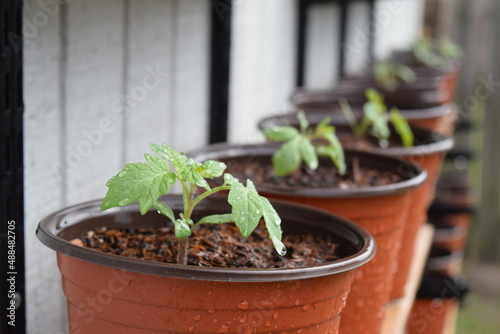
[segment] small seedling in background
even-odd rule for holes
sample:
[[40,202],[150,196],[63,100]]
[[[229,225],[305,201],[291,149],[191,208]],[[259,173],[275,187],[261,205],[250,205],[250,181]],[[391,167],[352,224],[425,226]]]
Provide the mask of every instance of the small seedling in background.
[[443,39],[439,40],[428,37],[421,37],[413,44],[413,53],[416,59],[425,66],[432,68],[444,68],[449,65],[450,61],[454,60],[460,57],[463,52],[459,46],[447,39]]
[[415,81],[416,77],[415,72],[409,67],[405,65],[401,64],[385,62],[379,62],[374,65],[373,70],[374,76],[377,83],[382,86],[385,90],[390,91],[394,91],[397,87],[399,81],[403,81],[407,83],[411,83]]
[[358,139],[368,134],[370,134],[377,138],[381,147],[387,147],[390,134],[389,121],[393,125],[396,131],[399,135],[403,146],[408,147],[413,146],[414,136],[407,122],[396,107],[388,110],[385,104],[383,95],[372,88],[365,90],[367,101],[363,106],[363,117],[359,123],[353,113],[348,102],[344,99],[340,100],[340,105],[343,112],[351,127],[354,136]]
[[318,158],[323,156],[328,157],[332,160],[341,175],[345,174],[346,168],[343,149],[335,133],[335,127],[330,124],[330,119],[326,118],[314,127],[310,127],[308,121],[303,112],[299,112],[297,116],[300,124],[299,130],[292,126],[277,126],[264,130],[264,134],[268,139],[284,143],[273,155],[272,159],[274,171],[277,176],[284,176],[299,169],[303,160],[312,170],[318,168]]
[[[281,242],[282,232],[280,226],[281,220],[277,213],[268,200],[258,194],[252,182],[248,179],[246,187],[229,173],[224,173],[224,183],[220,186],[211,188],[205,179],[222,176],[226,167],[224,163],[211,160],[207,161],[202,164],[174,150],[165,144],[160,145],[150,144],[151,148],[157,156],[150,154],[145,154],[146,163],[129,163],[121,171],[107,182],[108,191],[101,205],[101,210],[105,210],[115,207],[124,206],[139,201],[140,212],[144,215],[152,207],[172,221],[175,229],[175,237],[179,239],[178,263],[187,265],[187,256],[188,238],[194,229],[203,224],[217,224],[234,222],[243,236],[248,237],[258,225],[259,221],[263,218],[270,237],[277,252],[283,256],[286,252],[285,245]],[[196,205],[209,196],[220,191],[229,191],[228,202],[232,208],[231,213],[206,216],[195,222],[192,215]],[[183,212],[176,218],[172,209],[158,199],[168,193],[177,180],[181,184],[183,197]],[[206,191],[195,197],[198,186]],[[173,166],[172,170],[167,162]]]

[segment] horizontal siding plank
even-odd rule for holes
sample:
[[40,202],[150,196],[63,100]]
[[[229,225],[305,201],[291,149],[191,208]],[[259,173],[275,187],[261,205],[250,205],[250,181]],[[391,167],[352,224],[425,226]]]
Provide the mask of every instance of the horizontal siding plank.
[[171,70],[174,35],[172,20],[175,14],[172,0],[130,0],[128,30],[126,76],[126,90],[116,107],[121,107],[125,110],[124,153],[124,159],[121,163],[144,161],[143,154],[150,151],[148,144],[153,143],[172,142],[172,121],[170,117],[170,106],[173,98],[171,82]]
[[65,153],[67,169],[67,204],[72,204],[92,199],[103,197],[106,191],[105,182],[119,169],[123,151],[122,134],[122,117],[112,109],[112,102],[122,94],[123,71],[124,15],[124,0],[73,0],[68,5],[68,20],[67,71],[65,79],[66,92],[65,105],[66,120],[65,131]]

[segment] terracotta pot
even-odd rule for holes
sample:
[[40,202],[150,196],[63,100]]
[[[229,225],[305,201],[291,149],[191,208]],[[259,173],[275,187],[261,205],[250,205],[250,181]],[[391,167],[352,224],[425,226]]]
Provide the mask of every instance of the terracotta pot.
[[430,274],[451,276],[455,276],[460,274],[462,270],[463,252],[459,251],[453,251],[446,249],[432,246],[430,253],[425,266],[425,271]]
[[[282,187],[265,184],[255,184],[259,192],[271,198],[281,199],[330,211],[352,220],[368,230],[374,237],[378,246],[377,254],[371,262],[356,272],[355,280],[352,286],[351,297],[344,311],[339,331],[346,333],[379,333],[383,319],[385,307],[389,300],[389,295],[396,266],[406,214],[409,203],[411,191],[424,182],[427,174],[413,165],[397,159],[362,152],[346,151],[346,160],[349,169],[353,157],[357,157],[361,166],[367,166],[378,171],[399,171],[405,180],[391,185],[351,189],[327,188],[298,188]],[[277,145],[219,145],[213,145],[191,154],[199,160],[214,159],[227,162],[230,173],[232,164],[245,164],[252,160],[258,160],[263,164],[271,164],[271,157]],[[319,163],[331,166],[331,161],[324,159]]]
[[348,87],[352,89],[356,89],[362,92],[367,88],[372,87],[380,91],[385,97],[388,104],[397,106],[402,109],[421,108],[426,108],[445,104],[453,102],[455,91],[457,71],[440,71],[417,68],[415,69],[416,77],[415,81],[408,83],[400,81],[397,88],[392,91],[386,90],[383,86],[379,85],[373,77],[368,76],[348,77],[339,82],[338,86],[343,88]]
[[440,298],[431,299],[417,298],[414,302],[408,319],[406,334],[454,334],[456,326],[455,323],[459,306],[459,302],[454,299],[438,299]]
[[[213,268],[163,263],[134,259],[108,254],[74,245],[68,241],[98,226],[129,228],[164,226],[166,219],[153,211],[141,217],[137,205],[100,212],[100,201],[93,201],[68,208],[50,215],[41,222],[36,234],[44,244],[58,252],[58,264],[62,275],[63,287],[68,303],[70,332],[82,334],[105,333],[117,334],[156,333],[266,333],[270,331],[289,333],[337,333],[341,313],[346,301],[354,274],[354,269],[368,262],[375,253],[374,240],[366,231],[352,223],[331,214],[310,208],[278,202],[272,203],[282,218],[285,233],[306,233],[329,235],[338,246],[342,259],[322,265],[295,269],[277,269]],[[224,198],[210,198],[202,210],[204,215],[231,212]],[[182,198],[178,196],[166,196],[163,200],[177,212],[182,208]]]
[[442,173],[437,181],[436,188],[436,202],[442,204],[458,208],[472,208],[473,204],[473,196],[471,188],[468,181],[467,175],[462,173]]
[[418,292],[408,319],[406,331],[407,334],[418,334],[422,333],[429,334],[454,334],[457,312],[460,303],[470,289],[469,283],[461,279],[445,276],[425,275],[422,280],[422,284]]
[[466,227],[449,225],[444,223],[430,220],[430,222],[434,225],[435,229],[433,237],[433,246],[446,249],[452,251],[463,251],[466,243],[467,237],[467,231]]
[[460,72],[462,68],[462,61],[458,59],[449,60],[445,66],[433,68],[434,67],[429,67],[419,61],[415,56],[412,51],[395,51],[391,56],[392,62],[405,64],[410,67],[414,72],[416,76],[415,82],[409,83],[401,82],[397,89],[403,89],[407,87],[417,86],[420,81],[433,78],[436,80],[436,88],[442,92],[442,98],[444,103],[452,102],[454,98]]
[[459,227],[463,228],[468,231],[472,221],[472,217],[473,209],[465,207],[449,206],[434,202],[428,210],[429,222],[438,222],[444,224],[448,226]]
[[[411,127],[415,137],[415,145],[409,149],[401,146],[391,146],[385,149],[378,147],[376,138],[370,137],[366,138],[373,142],[373,146],[363,148],[371,152],[406,160],[426,170],[428,174],[427,180],[422,185],[411,192],[411,202],[406,219],[403,235],[404,245],[399,252],[397,271],[394,279],[391,298],[395,299],[404,296],[406,284],[412,262],[416,239],[419,230],[427,220],[427,211],[433,199],[435,186],[445,154],[453,145],[453,138],[421,128]],[[264,119],[258,124],[261,130],[278,125],[289,125],[299,127],[298,121],[295,114],[284,114],[286,115],[272,116]],[[333,123],[341,142],[346,135],[351,136],[351,128],[334,118]],[[325,113],[319,112],[312,112],[307,114],[310,125],[316,125],[326,117]],[[392,136],[391,141],[398,142],[397,136]]]
[[[410,98],[401,94],[391,99],[386,98],[385,101],[388,107],[397,107],[403,115],[412,126],[420,127],[439,132],[448,135],[452,135],[458,112],[456,107],[451,103],[439,105],[419,103],[420,98]],[[343,115],[338,103],[341,98],[345,98],[353,108],[359,110],[366,101],[364,94],[365,86],[352,88],[347,86],[324,90],[309,91],[302,89],[297,90],[292,96],[291,100],[297,110],[302,110],[307,113],[312,112],[328,112],[332,114],[338,114],[338,119],[343,119]]]

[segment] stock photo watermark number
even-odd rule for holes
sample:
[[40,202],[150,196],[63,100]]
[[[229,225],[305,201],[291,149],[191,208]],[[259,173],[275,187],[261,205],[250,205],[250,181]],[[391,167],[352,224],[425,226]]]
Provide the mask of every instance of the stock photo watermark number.
[[7,298],[9,302],[7,307],[6,312],[7,321],[10,326],[15,326],[17,304],[18,300],[16,292],[16,279],[17,275],[16,258],[16,222],[13,220],[9,220],[7,223],[7,255],[6,253],[7,261]]

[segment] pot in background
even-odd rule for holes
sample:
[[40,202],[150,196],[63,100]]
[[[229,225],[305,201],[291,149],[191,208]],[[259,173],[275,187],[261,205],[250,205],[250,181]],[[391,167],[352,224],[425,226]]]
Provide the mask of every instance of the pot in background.
[[424,275],[421,285],[417,293],[417,297],[410,313],[406,329],[408,334],[419,334],[423,333],[430,334],[451,334],[455,333],[455,327],[457,312],[460,304],[463,299],[470,290],[470,284],[462,278],[438,275]]
[[[419,99],[412,99],[404,95],[398,95],[398,99],[393,98],[392,100],[386,98],[385,101],[388,107],[396,107],[412,126],[425,128],[434,131],[448,135],[452,135],[458,112],[456,107],[453,103],[448,103],[440,105],[421,104]],[[299,89],[292,95],[291,100],[297,110],[302,110],[307,113],[312,112],[327,112],[332,114],[332,118],[335,122],[336,117],[343,120],[343,116],[339,104],[340,99],[345,98],[353,109],[360,110],[364,103],[367,101],[364,92],[367,87],[359,87],[340,86],[327,90],[313,90]]]
[[[361,148],[370,152],[405,160],[410,162],[427,171],[428,177],[422,185],[411,192],[411,198],[403,234],[404,246],[400,250],[397,269],[394,279],[391,295],[391,299],[399,298],[404,296],[409,273],[413,258],[415,244],[419,229],[427,222],[427,211],[433,199],[435,187],[446,152],[453,147],[453,138],[423,128],[411,127],[415,137],[415,146],[407,148],[400,145],[390,146],[386,148],[379,148],[376,138],[369,136],[365,138],[373,144],[367,147]],[[295,114],[285,114],[265,118],[259,122],[258,127],[262,130],[281,125],[289,125],[298,128],[299,123]],[[344,122],[340,122],[335,117],[331,123],[336,127],[336,133],[342,143],[346,142],[352,147],[352,140],[345,141],[344,137],[352,137],[352,129]],[[306,115],[312,127],[321,122],[328,114],[321,112],[311,112]],[[390,139],[390,143],[398,143],[398,136],[394,135],[395,131],[391,131],[392,135]]]
[[[156,333],[266,333],[270,330],[286,333],[337,333],[341,313],[346,301],[354,275],[354,269],[367,263],[374,255],[375,247],[373,239],[366,231],[354,224],[332,214],[306,207],[279,202],[272,202],[283,220],[285,233],[310,233],[330,236],[339,247],[338,251],[342,258],[327,264],[295,269],[273,269],[213,268],[155,262],[112,255],[71,244],[71,240],[96,227],[137,228],[164,226],[167,219],[152,210],[142,217],[136,204],[103,212],[99,210],[100,200],[73,206],[50,215],[39,224],[36,235],[45,245],[57,251],[58,263],[62,276],[63,287],[68,303],[70,333],[88,334],[101,333],[119,334]],[[230,212],[230,207],[223,198],[209,198],[203,210],[203,215]],[[182,208],[182,196],[165,196],[162,200],[178,213]]]
[[452,276],[456,276],[460,274],[462,270],[462,264],[464,255],[462,251],[453,251],[443,248],[432,246],[425,267],[425,272],[431,274]]
[[[328,188],[303,188],[283,187],[255,182],[255,186],[261,194],[267,197],[307,205],[341,215],[360,225],[373,235],[377,243],[377,253],[371,262],[356,272],[350,297],[343,314],[339,332],[348,333],[379,333],[383,320],[385,307],[389,300],[392,283],[397,262],[406,215],[412,191],[424,182],[427,173],[407,162],[385,156],[353,151],[346,151],[346,162],[349,167],[353,158],[359,159],[360,166],[366,166],[379,171],[399,171],[404,181],[382,186],[350,189]],[[239,145],[215,144],[189,154],[200,161],[211,159],[226,162],[229,172],[252,161],[258,161],[264,165],[271,165],[271,156],[279,146],[271,144]],[[325,164],[334,170],[333,164],[328,159],[321,159],[321,164]]]

